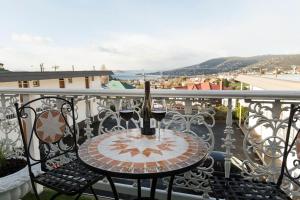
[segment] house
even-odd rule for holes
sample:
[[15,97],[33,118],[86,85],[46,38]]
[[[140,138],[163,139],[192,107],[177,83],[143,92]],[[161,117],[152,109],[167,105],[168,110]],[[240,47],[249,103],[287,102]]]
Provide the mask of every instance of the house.
[[[42,89],[44,88],[48,90],[55,89],[80,89],[84,90],[89,89],[103,89],[102,84],[101,84],[104,76],[108,77],[114,73],[111,71],[61,71],[49,72],[0,72],[0,88],[29,88],[37,88]],[[95,97],[91,97],[87,102],[81,101],[77,103],[79,109],[86,107],[90,108],[90,117],[97,115],[97,105],[95,102]],[[85,109],[78,113],[78,122],[84,121],[87,118]],[[40,97],[38,95],[31,95],[32,99]],[[20,102],[24,101],[23,95],[20,95]],[[87,103],[87,106],[83,105]]]
[[101,88],[102,84],[101,83],[104,76],[108,76],[114,73],[111,71],[61,71],[49,72],[42,72],[4,72],[0,73],[0,87],[6,87],[29,88],[36,88],[34,87],[41,88],[66,88],[70,89],[74,88],[78,89]]
[[174,87],[173,89],[178,90],[183,90],[181,89],[190,90],[224,90],[229,89],[220,84],[207,82],[203,82],[201,83],[196,83],[198,84],[192,83],[193,84],[188,84],[185,86]]

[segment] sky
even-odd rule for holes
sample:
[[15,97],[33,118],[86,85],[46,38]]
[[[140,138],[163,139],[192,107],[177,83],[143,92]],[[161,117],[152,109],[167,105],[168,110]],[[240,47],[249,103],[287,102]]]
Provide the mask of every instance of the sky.
[[300,54],[300,0],[184,0],[180,1],[170,0],[34,0],[0,0],[1,9],[0,16],[0,61],[8,70],[25,70],[32,71],[39,70],[39,65],[43,63],[46,71],[54,70],[53,66],[59,66],[58,70],[71,70],[73,64],[76,70],[85,70],[100,69],[103,64],[110,70],[163,70],[183,67],[199,63],[212,58],[230,56],[251,56],[267,54]]

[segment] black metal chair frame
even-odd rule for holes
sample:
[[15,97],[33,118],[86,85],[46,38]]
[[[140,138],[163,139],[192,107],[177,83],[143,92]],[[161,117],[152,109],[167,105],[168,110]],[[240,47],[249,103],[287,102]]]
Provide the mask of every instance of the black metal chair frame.
[[[291,152],[299,134],[300,134],[300,128],[292,139],[290,135],[292,125],[299,120],[295,116],[296,112],[299,116],[300,112],[300,105],[296,106],[292,104],[290,109],[290,113],[289,117],[284,149],[283,154],[283,159],[281,164],[280,173],[276,183],[254,180],[248,180],[244,179],[241,175],[237,175],[231,174],[229,178],[225,178],[224,173],[214,176],[210,182],[213,194],[216,199],[224,199],[237,200],[241,199],[245,200],[247,199],[251,200],[258,199],[286,199],[291,200],[291,198],[281,189],[281,185],[284,177],[288,178],[291,181],[299,187],[300,187],[300,183],[299,182],[300,176],[296,177],[293,177],[288,170],[287,165],[287,157]],[[300,163],[300,159],[295,159],[294,166]]]
[[[76,124],[75,119],[73,97],[70,101],[59,97],[51,96],[45,96],[30,101],[19,107],[18,103],[15,103],[16,112],[20,129],[29,171],[29,173],[33,191],[37,199],[40,200],[36,187],[35,182],[49,188],[57,192],[50,198],[53,200],[62,194],[72,196],[77,195],[75,199],[77,200],[85,190],[89,188],[97,200],[98,200],[97,196],[93,190],[92,185],[101,179],[103,175],[98,173],[91,169],[88,169],[78,158],[78,149],[76,137]],[[34,158],[30,151],[34,133],[38,139],[40,144],[46,145],[49,148],[51,148],[49,144],[39,138],[36,131],[36,124],[39,114],[30,104],[43,100],[55,100],[60,102],[60,106],[56,106],[58,110],[64,119],[64,123],[66,124],[66,129],[69,129],[72,139],[72,146],[67,149],[61,149],[59,142],[65,138],[63,137],[57,141],[50,144],[57,144],[61,152],[50,155],[50,151],[43,157],[39,159]],[[45,173],[35,176],[32,170],[32,166],[39,164],[45,164],[46,161],[70,153],[75,153],[76,159],[68,163],[45,172]],[[34,120],[30,128],[31,130],[29,137],[25,136],[25,127],[22,120],[32,116],[27,114],[27,110],[34,114]],[[67,112],[72,119],[72,125],[70,126],[67,119],[68,119]],[[65,188],[61,187],[65,185]]]

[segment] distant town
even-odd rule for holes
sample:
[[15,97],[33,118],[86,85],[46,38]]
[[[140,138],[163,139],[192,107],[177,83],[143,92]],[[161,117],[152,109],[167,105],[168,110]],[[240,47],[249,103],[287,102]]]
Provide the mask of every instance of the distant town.
[[[73,79],[77,78],[82,84],[83,88],[94,88],[111,89],[142,89],[144,86],[144,79],[151,80],[151,87],[155,89],[190,90],[247,90],[249,88],[246,82],[242,87],[240,82],[235,78],[241,75],[250,75],[273,78],[278,78],[293,81],[299,80],[300,68],[300,55],[295,55],[268,55],[248,57],[232,57],[214,58],[206,61],[199,64],[186,67],[179,68],[172,70],[152,72],[130,71],[110,71],[108,66],[102,65],[98,68],[102,69],[97,71],[95,65],[92,70],[84,71],[77,71],[73,65],[71,71],[62,71],[63,67],[53,66],[51,71],[45,69],[44,64],[41,63],[39,72],[9,72],[4,64],[0,62],[0,87],[40,87],[42,81],[50,87],[67,88],[73,84]],[[99,84],[94,84],[95,77],[99,77]],[[52,81],[46,83],[48,79]],[[79,83],[75,83],[76,88]]]

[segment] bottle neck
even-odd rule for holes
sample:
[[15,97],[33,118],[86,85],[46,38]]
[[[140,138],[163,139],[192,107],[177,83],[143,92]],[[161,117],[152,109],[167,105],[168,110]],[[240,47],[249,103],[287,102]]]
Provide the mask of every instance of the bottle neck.
[[150,92],[145,92],[145,97],[147,100],[150,96]]
[[145,81],[145,97],[147,100],[150,96],[150,82],[149,81]]

